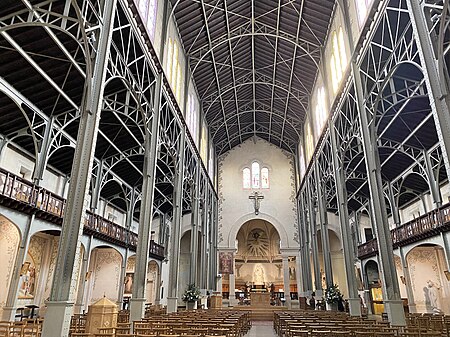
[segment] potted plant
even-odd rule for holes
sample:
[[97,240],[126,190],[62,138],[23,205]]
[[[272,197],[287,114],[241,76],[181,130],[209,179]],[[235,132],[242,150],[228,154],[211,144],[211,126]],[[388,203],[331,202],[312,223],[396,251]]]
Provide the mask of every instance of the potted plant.
[[341,293],[337,284],[334,284],[325,290],[325,300],[331,310],[336,311],[337,311],[338,307],[338,303],[342,301],[343,297]]
[[186,308],[189,309],[196,309],[197,303],[197,302],[200,298],[201,293],[200,293],[199,289],[194,285],[196,284],[189,284],[182,296],[182,300],[187,303],[186,304]]

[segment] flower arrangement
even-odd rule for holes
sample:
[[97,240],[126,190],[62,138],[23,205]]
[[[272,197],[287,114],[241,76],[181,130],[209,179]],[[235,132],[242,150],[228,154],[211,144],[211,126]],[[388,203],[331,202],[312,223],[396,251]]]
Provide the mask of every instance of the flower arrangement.
[[325,290],[325,299],[328,304],[338,303],[338,302],[342,300],[343,296],[340,291],[337,284],[335,284]]
[[194,302],[200,299],[200,296],[201,294],[199,290],[195,285],[196,284],[189,284],[182,296],[182,300],[185,302]]

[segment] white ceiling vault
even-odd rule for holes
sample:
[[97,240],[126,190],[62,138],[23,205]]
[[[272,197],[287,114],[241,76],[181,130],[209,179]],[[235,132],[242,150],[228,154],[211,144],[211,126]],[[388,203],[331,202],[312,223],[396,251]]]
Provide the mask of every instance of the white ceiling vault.
[[202,103],[203,108],[218,155],[223,153],[253,136],[258,136],[280,147],[293,153],[298,142],[310,100],[311,93],[318,71],[318,66],[334,9],[336,0],[171,0],[174,13],[191,69]]

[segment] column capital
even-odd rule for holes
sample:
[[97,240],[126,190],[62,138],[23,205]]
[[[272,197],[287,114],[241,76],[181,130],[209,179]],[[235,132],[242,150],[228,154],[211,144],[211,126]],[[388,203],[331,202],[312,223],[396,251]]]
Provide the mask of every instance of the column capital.
[[222,252],[226,252],[235,254],[236,252],[237,254],[237,249],[235,248],[222,248],[218,247],[217,249],[219,253]]
[[294,257],[298,256],[300,249],[299,247],[294,247],[296,248],[281,248],[280,251],[282,258],[287,257],[293,256]]

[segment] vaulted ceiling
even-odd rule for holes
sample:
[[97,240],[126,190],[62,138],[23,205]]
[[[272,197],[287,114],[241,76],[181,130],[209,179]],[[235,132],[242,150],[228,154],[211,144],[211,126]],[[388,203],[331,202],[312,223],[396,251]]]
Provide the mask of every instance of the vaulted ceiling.
[[335,5],[335,0],[171,0],[174,13],[195,82],[202,102],[203,108],[218,155],[224,153],[249,138],[256,135],[288,151],[294,152],[302,129],[324,44]]

